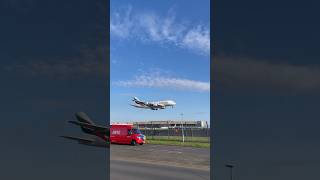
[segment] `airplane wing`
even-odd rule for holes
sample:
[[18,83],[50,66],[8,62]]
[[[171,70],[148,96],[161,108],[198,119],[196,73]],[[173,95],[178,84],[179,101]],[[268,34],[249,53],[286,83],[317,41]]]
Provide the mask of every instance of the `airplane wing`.
[[79,144],[81,144],[93,146],[105,147],[109,147],[107,143],[101,142],[99,142],[93,139],[80,137],[64,136],[59,136],[67,139],[69,139],[73,140],[78,141]]
[[145,106],[141,105],[131,104],[130,105],[138,108],[142,108],[154,110],[156,110],[160,107],[155,107],[149,104],[150,105],[143,105]]
[[149,103],[148,102],[147,106],[153,109],[158,109],[159,108],[163,109],[166,107],[162,104],[158,103],[151,103],[153,102]]
[[146,106],[150,103],[146,102],[140,101],[136,101],[134,102],[138,105]]
[[68,136],[59,136],[67,139],[76,140],[80,143],[80,142],[83,143],[90,143],[95,141],[93,139],[85,138],[76,137]]
[[162,109],[166,108],[165,107],[165,105],[161,104],[157,104],[157,108],[158,107]]
[[146,106],[135,104],[129,104],[132,106],[139,108],[148,108],[148,106]]
[[109,128],[104,126],[95,125],[82,122],[74,121],[67,121],[70,123],[81,126],[82,127],[83,127],[94,130],[95,131],[97,131],[103,134],[109,134]]

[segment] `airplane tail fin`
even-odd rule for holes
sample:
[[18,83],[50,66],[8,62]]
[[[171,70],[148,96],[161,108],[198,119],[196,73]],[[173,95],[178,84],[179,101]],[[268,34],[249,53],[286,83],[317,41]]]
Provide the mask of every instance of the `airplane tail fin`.
[[[97,136],[100,141],[101,139],[106,142],[109,142],[110,132],[110,125],[105,126],[97,125],[83,112],[76,112],[75,115],[77,120],[76,121],[72,120],[70,120],[67,122],[78,126],[79,126],[82,131],[82,132],[93,135]],[[75,137],[71,137],[63,136],[65,138],[70,139],[79,140],[80,143],[92,144],[96,142],[96,140],[94,140],[95,142],[91,139],[80,139]]]
[[[95,123],[90,119],[88,115],[83,112],[79,112],[75,113],[75,115],[78,121],[82,123],[86,123],[91,125],[95,125]],[[81,126],[81,130],[86,133],[91,133],[93,132],[91,128],[86,128],[88,127]]]
[[78,112],[76,113],[75,114],[75,115],[78,121],[81,122],[90,124],[94,125],[95,123],[90,119],[88,115],[83,112]]
[[132,101],[140,101],[137,97],[133,97]]

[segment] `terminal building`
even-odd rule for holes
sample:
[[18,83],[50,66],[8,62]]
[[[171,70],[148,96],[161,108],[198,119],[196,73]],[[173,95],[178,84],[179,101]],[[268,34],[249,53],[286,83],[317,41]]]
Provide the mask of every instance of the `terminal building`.
[[148,129],[159,128],[163,129],[174,128],[209,128],[207,121],[183,121],[169,120],[165,121],[165,120],[163,121],[146,121],[130,122],[134,125],[140,128],[141,129]]

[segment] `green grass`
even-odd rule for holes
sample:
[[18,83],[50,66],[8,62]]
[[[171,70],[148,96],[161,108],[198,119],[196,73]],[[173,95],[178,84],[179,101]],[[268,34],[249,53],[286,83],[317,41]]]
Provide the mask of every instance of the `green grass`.
[[186,146],[193,147],[206,148],[210,148],[210,144],[209,139],[208,137],[185,137],[185,142],[182,142],[182,137],[178,136],[169,136],[169,139],[168,136],[148,136],[147,138],[147,142],[148,144],[152,144],[171,145]]
[[[180,136],[147,136],[147,139],[158,140],[175,141],[182,141],[182,137]],[[190,142],[196,142],[209,143],[209,137],[192,137],[186,136],[185,139],[185,141]]]

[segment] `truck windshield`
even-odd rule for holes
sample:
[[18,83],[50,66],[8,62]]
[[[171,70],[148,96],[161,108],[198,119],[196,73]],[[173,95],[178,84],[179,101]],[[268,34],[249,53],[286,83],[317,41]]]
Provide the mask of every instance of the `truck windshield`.
[[133,133],[136,134],[142,134],[140,130],[138,129],[133,129]]

